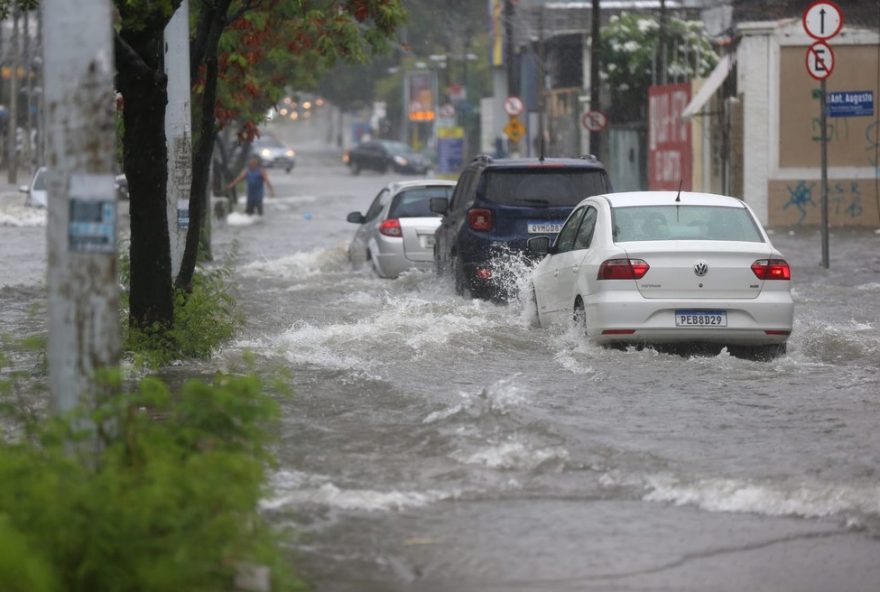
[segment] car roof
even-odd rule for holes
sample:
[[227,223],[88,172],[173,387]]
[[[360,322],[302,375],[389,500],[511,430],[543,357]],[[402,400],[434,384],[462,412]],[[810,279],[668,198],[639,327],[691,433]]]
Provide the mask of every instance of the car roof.
[[680,191],[680,199],[677,203],[675,198],[679,195],[678,191],[634,191],[608,194],[604,196],[612,207],[650,206],[655,205],[688,205],[733,207],[744,208],[744,202],[738,198],[707,193]]
[[456,181],[437,179],[420,179],[416,180],[396,181],[389,184],[389,188],[393,193],[404,189],[415,187],[444,186],[453,187],[456,185]]
[[515,169],[519,168],[540,169],[566,168],[570,167],[591,169],[598,170],[606,170],[601,161],[592,157],[576,158],[558,158],[554,157],[541,159],[535,158],[486,159],[487,164],[486,169]]

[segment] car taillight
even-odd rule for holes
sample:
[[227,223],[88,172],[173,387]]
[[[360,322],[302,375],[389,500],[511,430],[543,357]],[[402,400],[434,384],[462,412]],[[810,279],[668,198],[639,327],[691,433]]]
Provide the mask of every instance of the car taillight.
[[597,279],[602,280],[621,280],[630,279],[637,280],[642,278],[648,271],[651,267],[644,260],[638,259],[630,259],[622,258],[620,259],[609,259],[602,263],[599,270]]
[[751,266],[751,268],[756,277],[762,280],[790,280],[791,276],[790,266],[785,260],[779,259],[756,260]]
[[379,228],[379,232],[385,236],[394,237],[402,237],[402,230],[398,219],[390,219],[383,221]]
[[468,211],[467,216],[468,225],[472,230],[479,231],[490,231],[493,226],[493,213],[491,209],[477,208],[473,208]]

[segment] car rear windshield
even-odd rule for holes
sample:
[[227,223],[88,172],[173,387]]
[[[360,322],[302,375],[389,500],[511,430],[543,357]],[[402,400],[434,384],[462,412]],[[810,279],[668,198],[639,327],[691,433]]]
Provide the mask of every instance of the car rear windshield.
[[686,205],[664,205],[662,206],[643,206],[615,207],[612,212],[614,223],[613,233],[615,242],[629,242],[663,240],[707,240],[757,242],[765,242],[754,219],[745,208],[739,207]]
[[432,186],[409,189],[397,194],[392,203],[389,213],[389,218],[423,217],[435,217],[439,215],[432,212],[430,208],[430,202],[431,198],[444,198],[448,200],[450,198],[453,188],[448,186]]
[[536,168],[488,170],[481,180],[482,194],[486,200],[499,204],[531,207],[558,206],[572,207],[587,197],[601,194],[607,191],[604,171],[579,168],[559,169],[561,168],[543,169]]

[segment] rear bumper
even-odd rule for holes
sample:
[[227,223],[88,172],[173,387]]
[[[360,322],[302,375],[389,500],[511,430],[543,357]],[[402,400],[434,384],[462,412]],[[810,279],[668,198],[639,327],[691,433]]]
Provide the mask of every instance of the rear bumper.
[[395,278],[404,272],[412,269],[429,270],[433,268],[433,258],[425,261],[414,261],[407,258],[402,238],[380,236],[377,240],[374,249],[370,252],[380,276],[388,278]]
[[[599,292],[586,300],[588,337],[599,343],[648,343],[652,344],[677,343],[707,343],[733,345],[768,345],[785,343],[792,329],[794,305],[789,292],[764,290],[756,299],[681,299],[645,300],[638,292],[622,291]],[[727,310],[727,328],[675,327],[675,311],[680,309],[697,310]],[[604,334],[605,331],[635,330],[632,334]]]

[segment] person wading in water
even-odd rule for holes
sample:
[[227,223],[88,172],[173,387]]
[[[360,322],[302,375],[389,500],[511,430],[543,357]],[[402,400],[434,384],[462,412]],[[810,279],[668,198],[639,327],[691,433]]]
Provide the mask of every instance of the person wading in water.
[[243,180],[246,180],[247,191],[246,214],[251,215],[255,213],[259,215],[263,215],[263,208],[264,186],[268,186],[271,196],[275,197],[275,191],[273,186],[267,176],[266,171],[261,165],[259,157],[255,156],[251,156],[245,169],[240,175],[227,185],[227,188],[231,188]]

